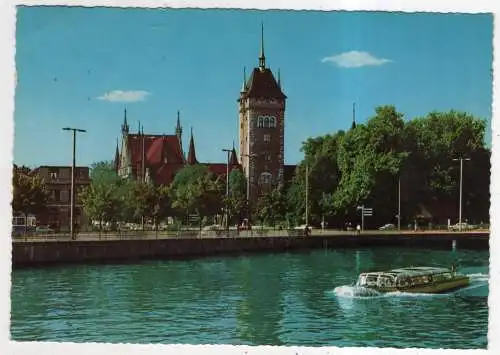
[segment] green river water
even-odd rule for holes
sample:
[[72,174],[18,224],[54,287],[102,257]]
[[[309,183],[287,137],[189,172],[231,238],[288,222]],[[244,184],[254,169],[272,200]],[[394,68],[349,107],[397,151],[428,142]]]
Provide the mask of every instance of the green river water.
[[[78,265],[14,270],[12,274],[11,309],[11,338],[18,341],[42,341],[215,344],[405,347],[444,348],[486,348],[488,321],[488,251],[379,248],[367,249],[344,249],[207,258],[194,260],[150,261],[137,264],[111,265]],[[460,272],[471,275],[472,281],[468,288],[442,295],[423,295],[393,294],[361,298],[351,297],[349,284],[354,282],[359,272],[417,265],[450,267],[454,262]]]

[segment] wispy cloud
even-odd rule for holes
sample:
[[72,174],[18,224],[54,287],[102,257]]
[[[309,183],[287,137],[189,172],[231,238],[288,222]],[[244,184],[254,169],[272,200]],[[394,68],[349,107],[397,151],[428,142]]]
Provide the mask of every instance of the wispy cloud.
[[115,90],[104,93],[101,97],[100,95],[97,99],[112,102],[133,102],[144,101],[145,99],[150,93],[146,91],[141,90],[135,91],[130,91]]
[[347,68],[357,68],[365,66],[379,66],[388,63],[392,62],[392,60],[384,58],[379,58],[367,52],[359,51],[351,51],[323,58],[320,62],[327,63],[332,63],[338,67]]

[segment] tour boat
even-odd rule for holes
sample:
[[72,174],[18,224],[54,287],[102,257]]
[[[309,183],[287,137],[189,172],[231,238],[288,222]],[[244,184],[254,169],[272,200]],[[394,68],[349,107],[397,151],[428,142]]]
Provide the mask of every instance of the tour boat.
[[451,269],[435,267],[412,267],[395,269],[383,272],[375,272],[361,273],[356,283],[356,286],[375,290],[379,292],[391,292],[426,293],[442,293],[451,291],[468,286],[470,282],[469,276],[457,273],[453,265]]

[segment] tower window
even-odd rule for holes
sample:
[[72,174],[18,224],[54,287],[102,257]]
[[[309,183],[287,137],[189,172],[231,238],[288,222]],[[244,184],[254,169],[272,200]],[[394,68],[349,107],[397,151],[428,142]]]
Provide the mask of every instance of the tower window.
[[263,139],[265,143],[266,141],[266,143],[270,142],[271,138],[270,134],[264,134]]
[[260,128],[275,128],[277,123],[276,122],[276,117],[274,116],[269,116],[265,115],[267,116],[259,116],[258,118],[258,122],[257,127]]

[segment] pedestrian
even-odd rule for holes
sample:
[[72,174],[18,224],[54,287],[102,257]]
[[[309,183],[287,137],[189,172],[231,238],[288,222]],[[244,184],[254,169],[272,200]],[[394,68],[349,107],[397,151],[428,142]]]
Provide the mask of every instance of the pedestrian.
[[356,228],[357,234],[358,235],[360,235],[361,230],[361,226],[358,224]]

